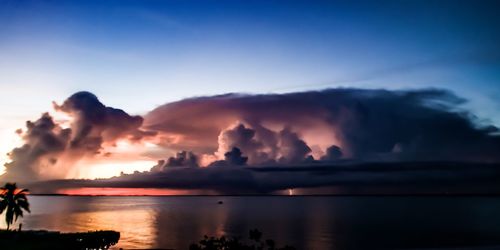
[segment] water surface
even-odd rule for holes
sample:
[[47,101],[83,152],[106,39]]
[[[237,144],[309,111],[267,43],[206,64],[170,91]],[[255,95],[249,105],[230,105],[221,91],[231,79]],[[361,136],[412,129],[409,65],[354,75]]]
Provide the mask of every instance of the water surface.
[[[219,197],[215,196],[195,197],[90,197],[65,196],[29,196],[33,212],[22,219],[23,229],[44,229],[70,232],[106,229],[121,232],[121,239],[117,246],[126,249],[134,248],[145,249],[149,248],[188,249],[189,244],[200,239],[205,235],[223,235],[246,236],[250,229],[257,228],[264,232],[264,238],[272,238],[280,244],[289,244],[301,249],[372,249],[417,248],[500,245],[500,198],[494,197],[293,197],[281,196],[259,197]],[[224,201],[221,206],[217,201]]]

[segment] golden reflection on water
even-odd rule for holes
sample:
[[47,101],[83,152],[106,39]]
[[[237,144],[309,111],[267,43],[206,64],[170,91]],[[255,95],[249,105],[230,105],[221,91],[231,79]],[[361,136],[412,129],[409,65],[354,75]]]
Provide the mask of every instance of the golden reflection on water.
[[146,209],[140,210],[135,209],[129,210],[123,210],[110,211],[82,212],[67,214],[44,215],[43,222],[38,223],[39,216],[32,216],[31,220],[27,222],[26,227],[34,229],[42,229],[66,232],[82,232],[100,230],[110,230],[119,231],[121,235],[118,246],[125,248],[135,248],[139,246],[142,248],[149,248],[154,247],[158,233],[154,223],[156,218],[155,211]]
[[78,221],[73,228],[76,231],[103,230],[112,230],[119,231],[121,235],[121,239],[119,245],[126,248],[131,247],[140,246],[144,248],[151,248],[156,240],[157,231],[154,225],[154,221],[156,216],[154,211],[150,210],[117,210],[115,211],[87,212],[72,214],[69,219],[69,221]]
[[[112,230],[120,232],[120,241],[116,247],[129,248],[152,248],[157,240],[158,231],[156,225],[157,212],[153,208],[135,207],[131,204],[122,204],[118,207],[114,206],[112,200],[105,200],[110,203],[109,205],[98,204],[91,198],[87,197],[83,198],[82,202],[75,202],[75,204],[60,202],[60,198],[54,205],[49,202],[42,204],[37,203],[33,204],[32,209],[33,213],[24,215],[25,218],[21,218],[10,227],[18,229],[19,223],[23,223],[23,229],[42,230],[69,232],[82,232],[100,230]],[[0,228],[6,228],[5,221],[1,219]],[[45,208],[50,211],[44,211]]]

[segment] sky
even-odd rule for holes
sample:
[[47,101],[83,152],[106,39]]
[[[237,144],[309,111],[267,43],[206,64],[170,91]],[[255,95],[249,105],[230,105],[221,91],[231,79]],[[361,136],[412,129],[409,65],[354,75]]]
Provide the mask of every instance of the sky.
[[[500,44],[500,18],[497,14],[498,3],[494,1],[361,1],[121,1],[21,1],[0,0],[0,111],[1,160],[4,164],[12,159],[4,154],[24,143],[15,130],[24,127],[27,120],[35,121],[44,112],[50,112],[55,118],[64,120],[69,113],[54,112],[53,101],[60,104],[77,91],[87,91],[95,95],[106,106],[124,110],[127,114],[145,116],[145,126],[134,129],[164,133],[170,129],[152,129],[156,114],[162,114],[161,107],[193,97],[207,97],[229,93],[280,95],[334,88],[399,91],[429,89],[443,89],[464,100],[453,105],[469,112],[476,124],[500,126]],[[215,148],[217,153],[202,158],[207,162],[223,158],[225,148],[216,141],[209,143],[180,143],[185,149],[174,143],[165,143],[165,138],[146,139],[139,144],[120,142],[123,150],[146,151],[129,163],[94,162],[92,169],[71,177],[110,177],[122,171],[128,172],[149,170],[160,154],[174,155],[176,150],[200,151],[195,153],[208,155]],[[311,151],[314,158],[321,158],[329,144],[340,143],[334,132],[327,142],[319,143]],[[290,133],[298,132],[307,143],[319,136],[292,128]],[[237,120],[215,125],[218,133]],[[246,121],[246,128],[257,126]]]

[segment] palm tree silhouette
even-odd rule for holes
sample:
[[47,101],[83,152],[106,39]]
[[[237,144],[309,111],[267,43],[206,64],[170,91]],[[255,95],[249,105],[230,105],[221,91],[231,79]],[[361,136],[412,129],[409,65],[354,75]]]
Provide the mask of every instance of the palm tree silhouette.
[[7,226],[7,230],[9,230],[10,225],[17,220],[19,216],[23,217],[23,209],[28,212],[30,212],[29,205],[26,195],[28,191],[27,189],[18,190],[16,183],[6,183],[0,190],[0,214],[6,211],[5,213]]

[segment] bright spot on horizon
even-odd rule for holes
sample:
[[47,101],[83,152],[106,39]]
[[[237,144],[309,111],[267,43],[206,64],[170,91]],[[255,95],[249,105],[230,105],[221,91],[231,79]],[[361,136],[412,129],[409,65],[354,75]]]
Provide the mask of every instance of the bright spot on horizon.
[[289,188],[288,190],[289,196],[293,196],[293,188]]

